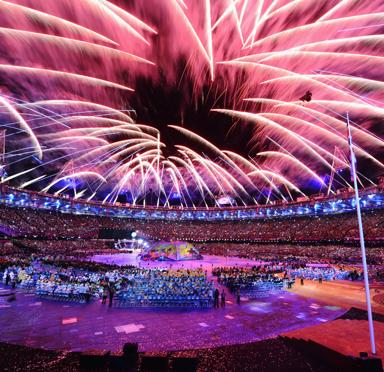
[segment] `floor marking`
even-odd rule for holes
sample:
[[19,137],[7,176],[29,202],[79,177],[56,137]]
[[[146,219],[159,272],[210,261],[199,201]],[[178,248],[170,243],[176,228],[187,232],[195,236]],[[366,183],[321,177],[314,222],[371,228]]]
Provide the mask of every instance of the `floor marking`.
[[71,317],[73,318],[66,318],[62,319],[62,324],[64,325],[77,323],[78,321],[79,320],[75,317]]
[[137,332],[141,331],[141,329],[145,328],[145,326],[141,324],[130,323],[132,324],[123,325],[114,327],[117,333],[123,333],[128,334]]
[[341,309],[340,307],[336,306],[325,306],[323,307],[329,310],[336,311]]
[[31,303],[27,306],[41,306],[42,304],[42,302],[33,302],[35,303]]
[[318,321],[322,322],[326,322],[329,320],[322,318],[317,318]]

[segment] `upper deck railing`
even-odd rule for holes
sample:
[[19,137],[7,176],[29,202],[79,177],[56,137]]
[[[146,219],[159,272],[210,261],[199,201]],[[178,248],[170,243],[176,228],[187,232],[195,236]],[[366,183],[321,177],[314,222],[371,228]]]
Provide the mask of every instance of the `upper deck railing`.
[[[344,213],[355,210],[355,203],[352,191],[346,190],[330,197],[319,195],[301,199],[293,202],[276,202],[272,204],[252,206],[197,208],[187,207],[172,207],[136,206],[118,203],[114,204],[91,201],[72,199],[68,197],[24,190],[2,185],[0,189],[0,204],[6,205],[10,207],[30,208],[82,215],[89,215],[125,218],[160,220],[193,220],[197,221],[252,220],[270,218],[280,218],[296,216],[311,216]],[[384,192],[376,188],[368,188],[360,191],[363,210],[384,208]]]

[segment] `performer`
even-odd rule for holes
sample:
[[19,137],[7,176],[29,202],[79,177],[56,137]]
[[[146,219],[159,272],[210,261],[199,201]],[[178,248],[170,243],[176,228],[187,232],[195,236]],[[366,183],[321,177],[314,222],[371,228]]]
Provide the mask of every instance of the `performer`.
[[111,282],[108,288],[109,296],[109,307],[112,307],[113,298],[115,293],[114,283],[113,285]]
[[222,290],[221,295],[221,307],[225,307],[225,294],[224,290]]

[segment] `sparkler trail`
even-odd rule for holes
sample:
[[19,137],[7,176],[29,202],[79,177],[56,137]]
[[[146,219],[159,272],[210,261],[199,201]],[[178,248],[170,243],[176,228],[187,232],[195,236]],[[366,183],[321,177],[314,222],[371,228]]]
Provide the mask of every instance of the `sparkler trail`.
[[154,65],[154,63],[145,59],[116,49],[93,43],[59,36],[53,35],[48,35],[40,33],[23,30],[17,30],[0,27],[0,35],[10,38],[19,43],[25,42],[27,44],[35,41],[41,43],[47,43],[68,50],[74,49],[78,52],[99,53],[103,53],[107,54],[109,58],[120,58]]
[[36,149],[36,151],[40,159],[42,159],[43,153],[42,155],[42,150],[39,142],[36,136],[27,123],[14,107],[10,104],[7,100],[0,96],[0,104],[4,106],[9,112],[18,122],[22,128],[26,131],[31,138],[32,142],[33,142]]
[[[5,142],[3,181],[19,187],[110,203],[121,202],[155,206],[206,207],[219,206],[220,196],[230,196],[231,203],[242,205],[260,204],[303,197],[326,187],[334,194],[338,188],[349,187],[348,144],[345,135],[345,114],[349,113],[355,153],[362,164],[360,178],[363,185],[372,185],[384,166],[381,123],[384,116],[384,82],[382,68],[384,57],[384,3],[380,0],[295,0],[291,1],[271,0],[85,0],[81,2],[73,0],[19,0],[20,4],[0,0],[0,46],[3,52],[0,62],[0,134]],[[330,172],[335,173],[334,184],[328,186],[324,180]]]
[[73,33],[79,36],[83,35],[92,38],[97,41],[97,40],[105,42],[112,45],[118,45],[117,43],[101,34],[75,23],[69,21],[59,17],[54,16],[50,14],[39,11],[35,9],[16,4],[1,0],[0,4],[0,8],[3,16],[9,18],[16,17],[16,20],[20,22],[20,18],[24,18],[30,20],[34,20],[40,22],[45,26],[59,27],[65,30]]
[[0,71],[7,73],[13,74],[28,75],[34,75],[44,77],[48,76],[52,78],[61,79],[72,79],[92,85],[109,87],[124,90],[133,91],[133,89],[122,85],[101,79],[79,74],[72,73],[63,71],[52,70],[32,67],[20,66],[6,65],[0,64]]
[[[22,107],[42,107],[49,106],[47,107],[55,106],[60,106],[68,110],[71,106],[80,107],[90,107],[96,110],[105,111],[106,113],[110,113],[117,116],[121,120],[130,122],[134,122],[131,117],[125,113],[112,107],[107,106],[99,104],[93,102],[70,100],[46,100],[44,101],[39,101],[28,103],[22,104]],[[54,113],[54,110],[49,112]]]

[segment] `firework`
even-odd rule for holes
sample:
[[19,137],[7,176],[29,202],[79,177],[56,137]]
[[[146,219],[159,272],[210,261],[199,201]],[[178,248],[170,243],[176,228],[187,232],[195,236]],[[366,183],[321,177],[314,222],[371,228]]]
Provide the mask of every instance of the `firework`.
[[[131,2],[58,0],[54,2],[23,0],[18,4],[0,0],[0,43],[4,52],[0,64],[0,124],[5,131],[5,165],[8,175],[3,180],[19,187],[54,193],[67,193],[74,197],[113,203],[123,200],[135,205],[219,206],[217,201],[221,195],[228,195],[240,205],[264,203],[277,199],[287,200],[319,191],[334,193],[337,188],[349,187],[348,143],[346,138],[345,115],[350,115],[355,152],[364,167],[360,167],[362,184],[374,184],[373,180],[383,169],[382,148],[384,144],[378,127],[384,116],[384,88],[382,69],[384,58],[384,6],[381,0],[341,1],[315,0],[209,0],[199,1],[177,0],[138,0]],[[163,99],[170,92],[176,92],[169,108],[163,105]],[[196,113],[205,113],[202,123],[194,122]],[[214,136],[222,122],[224,134]],[[327,174],[332,174],[332,185],[327,182]],[[207,128],[207,123],[214,123],[214,129]]]

